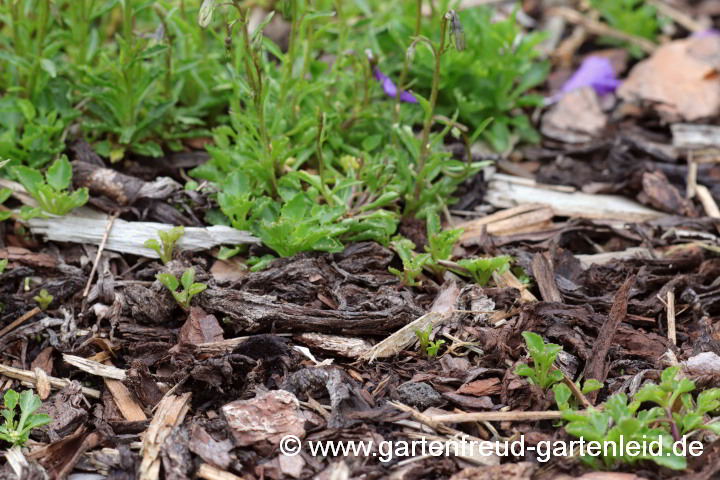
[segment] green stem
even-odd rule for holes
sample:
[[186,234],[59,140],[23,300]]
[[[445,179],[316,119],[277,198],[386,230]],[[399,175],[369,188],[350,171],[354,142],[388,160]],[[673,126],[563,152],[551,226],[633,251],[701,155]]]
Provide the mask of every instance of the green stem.
[[292,11],[291,30],[289,38],[288,50],[287,54],[288,60],[285,66],[285,73],[282,86],[283,98],[287,90],[287,85],[292,77],[294,60],[295,60],[296,37],[299,26],[298,15],[297,0],[291,0],[292,4]]
[[245,51],[244,61],[250,85],[254,92],[254,104],[263,147],[264,156],[263,163],[267,167],[270,174],[271,192],[273,197],[277,197],[276,177],[277,179],[277,168],[272,157],[272,150],[267,128],[265,121],[263,97],[264,87],[262,80],[262,70],[260,58],[252,48],[250,41],[250,35],[248,29],[248,19],[246,10],[240,6],[238,0],[234,0],[233,4],[239,13],[243,29],[243,43]]
[[316,151],[321,187],[321,192],[327,204],[331,206],[334,204],[332,196],[328,190],[326,180],[324,159],[322,149],[323,140],[325,125],[325,117],[318,107],[316,112],[317,120],[317,129],[318,131],[316,139]]
[[426,113],[425,117],[422,137],[421,154],[418,162],[416,184],[414,197],[415,205],[417,205],[424,186],[425,174],[424,168],[429,155],[430,146],[429,143],[429,136],[432,123],[433,112],[436,104],[440,79],[441,57],[444,52],[448,19],[443,15],[441,30],[440,44],[439,48],[434,49],[435,65],[430,101],[430,107]]
[[167,12],[159,5],[155,5],[155,11],[164,28],[164,36],[168,46],[165,56],[166,69],[164,86],[166,99],[171,101],[172,95],[172,74],[173,70],[172,55],[172,47],[173,49],[171,33],[166,19]]
[[[405,55],[404,65],[399,80],[396,93],[395,103],[392,114],[392,121],[393,125],[397,124],[401,106],[401,97],[404,91],[406,79],[409,71],[410,63],[408,55]],[[415,37],[420,36],[422,15],[422,0],[417,0],[415,31],[414,35]],[[398,139],[397,135],[393,135],[393,144],[397,143]]]
[[36,54],[29,80],[28,95],[31,98],[35,90],[40,69],[40,61],[42,57],[46,31],[46,27],[49,15],[50,5],[50,0],[41,0],[39,10],[36,21]]
[[133,17],[132,0],[124,0],[123,7],[123,37],[126,45],[124,55],[124,66],[123,73],[125,81],[125,89],[128,96],[129,107],[128,114],[125,120],[125,126],[130,127],[134,125],[136,106],[136,101],[134,95],[134,66],[132,65],[133,49]]
[[[15,54],[19,57],[23,56],[24,50],[20,33],[21,13],[20,4],[20,0],[8,0],[10,4],[10,9],[12,21],[13,47],[14,45]],[[18,75],[17,80],[18,84],[22,85],[20,68],[17,72]]]

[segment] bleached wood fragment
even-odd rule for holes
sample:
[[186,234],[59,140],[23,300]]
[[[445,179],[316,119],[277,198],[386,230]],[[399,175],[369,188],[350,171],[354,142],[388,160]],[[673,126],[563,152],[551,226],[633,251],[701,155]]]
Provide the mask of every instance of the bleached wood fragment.
[[[88,209],[82,208],[65,217],[43,218],[36,218],[29,221],[32,234],[41,235],[50,241],[100,245],[104,237],[108,216],[88,213]],[[132,222],[116,219],[108,237],[105,249],[117,252],[137,255],[149,258],[160,258],[156,252],[143,246],[146,240],[158,237],[158,231],[172,229],[173,225],[151,222]],[[248,233],[225,226],[212,226],[206,228],[186,227],[185,232],[176,245],[177,250],[201,251],[222,245],[257,244],[260,240]]]
[[694,149],[711,148],[720,148],[720,126],[710,125],[705,125],[682,123],[676,123],[671,125],[671,129],[673,137],[672,140],[673,146],[680,148]]
[[173,395],[163,398],[158,405],[154,417],[144,435],[141,452],[142,460],[138,470],[138,480],[158,480],[161,460],[159,455],[163,445],[175,426],[181,424],[189,408],[190,392],[179,396]]
[[126,374],[125,370],[112,366],[105,365],[97,362],[73,355],[63,354],[63,360],[67,363],[76,367],[89,374],[122,381],[126,379]]
[[644,206],[637,202],[625,197],[614,195],[589,194],[581,192],[570,193],[550,190],[533,186],[521,184],[513,180],[508,180],[507,176],[501,179],[494,177],[489,182],[486,200],[496,208],[507,208],[527,204],[538,204],[550,207],[556,216],[561,216],[591,219],[607,219],[620,220],[628,222],[640,222],[662,217],[667,215]]

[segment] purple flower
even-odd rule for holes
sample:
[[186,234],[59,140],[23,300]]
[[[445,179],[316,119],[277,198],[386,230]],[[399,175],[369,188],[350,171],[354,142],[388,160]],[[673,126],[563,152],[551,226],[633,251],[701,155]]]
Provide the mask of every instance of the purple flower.
[[[397,94],[397,87],[389,77],[382,73],[379,69],[375,68],[374,71],[374,75],[377,81],[382,82],[384,91],[387,95],[392,98],[396,98]],[[400,100],[409,103],[417,103],[417,99],[411,93],[407,91],[403,91],[400,96]]]
[[570,91],[588,86],[592,87],[596,92],[600,96],[613,92],[622,82],[616,78],[611,61],[607,58],[599,56],[591,56],[586,58],[578,69],[568,80],[562,87],[561,92],[566,93]]
[[710,36],[715,36],[720,35],[720,30],[713,28],[711,28],[706,30],[698,32],[693,33],[690,37],[697,38],[702,38]]

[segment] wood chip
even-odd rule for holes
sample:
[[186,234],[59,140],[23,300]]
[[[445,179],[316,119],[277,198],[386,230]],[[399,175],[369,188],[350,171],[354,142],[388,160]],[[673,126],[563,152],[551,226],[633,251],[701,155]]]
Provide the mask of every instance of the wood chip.
[[154,416],[144,436],[141,450],[142,458],[138,471],[138,480],[158,480],[161,462],[159,455],[163,444],[175,426],[181,424],[189,408],[191,393],[188,392],[179,396],[173,395],[163,398],[159,404]]
[[422,316],[398,330],[358,358],[372,363],[376,358],[384,358],[392,356],[411,345],[418,339],[415,330],[425,330],[429,324],[433,330],[453,317],[453,307],[460,293],[460,290],[455,282],[453,281],[444,284],[443,289],[437,297],[430,312]]
[[235,475],[226,471],[221,470],[215,467],[205,463],[203,463],[199,468],[196,474],[199,478],[202,478],[208,480],[243,480],[242,478]]
[[[66,216],[55,218],[36,218],[29,221],[32,234],[41,235],[50,241],[98,245],[102,243],[109,218],[105,215],[98,218],[97,214],[81,208]],[[172,229],[173,225],[150,222],[128,222],[117,218],[112,229],[107,238],[106,250],[143,256],[149,258],[160,258],[156,252],[144,246],[145,240],[157,238],[159,231]],[[207,250],[220,245],[259,244],[260,240],[245,232],[225,226],[213,226],[205,228],[186,227],[183,235],[176,244],[177,250],[198,251]]]
[[33,369],[37,379],[36,387],[38,395],[42,400],[46,400],[49,396],[51,392],[51,386],[49,382],[48,376],[45,371],[40,368]]
[[127,388],[121,381],[109,378],[104,378],[105,385],[111,394],[116,405],[125,419],[132,422],[137,421],[143,421],[147,420],[147,417],[142,409],[132,396],[130,392]]
[[63,354],[63,360],[67,363],[74,366],[87,373],[98,376],[122,381],[126,379],[126,371],[113,366],[110,366],[80,357],[66,354]]
[[532,265],[532,272],[540,290],[541,296],[544,301],[562,303],[563,299],[556,284],[552,267],[545,256],[541,253],[536,253],[533,258]]
[[489,181],[486,199],[490,204],[498,208],[508,208],[528,204],[539,204],[549,207],[555,216],[560,216],[589,219],[620,220],[626,222],[641,222],[662,217],[667,214],[646,207],[635,201],[618,195],[596,195],[580,192],[568,193],[548,190],[532,186],[523,185],[516,182],[494,176]]

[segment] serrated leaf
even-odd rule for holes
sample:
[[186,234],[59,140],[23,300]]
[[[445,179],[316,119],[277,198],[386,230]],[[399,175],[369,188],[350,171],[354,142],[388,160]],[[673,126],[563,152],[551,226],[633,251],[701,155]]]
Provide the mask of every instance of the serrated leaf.
[[65,155],[54,162],[48,169],[46,176],[47,182],[51,187],[57,191],[60,191],[68,188],[72,174],[72,168],[69,161]]
[[177,279],[172,275],[165,273],[159,273],[154,277],[163,283],[171,292],[175,292],[179,287],[179,283]]
[[195,267],[190,267],[185,270],[182,276],[181,281],[184,291],[188,291],[194,281],[196,273]]

